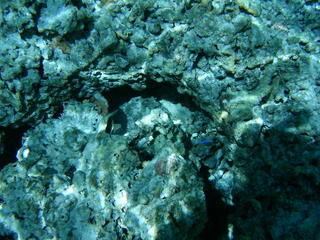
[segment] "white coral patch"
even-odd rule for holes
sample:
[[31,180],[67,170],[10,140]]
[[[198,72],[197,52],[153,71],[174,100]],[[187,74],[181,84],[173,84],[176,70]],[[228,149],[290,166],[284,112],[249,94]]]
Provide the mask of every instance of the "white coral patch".
[[149,236],[150,234],[151,239],[155,239],[155,238],[157,235],[157,230],[156,226],[153,226],[149,228],[148,231]]
[[120,208],[122,208],[126,206],[128,202],[128,195],[127,191],[123,190],[119,191],[115,196],[115,205]]
[[75,193],[76,191],[76,187],[74,185],[70,185],[63,193],[62,191],[63,195],[67,196],[65,195],[70,195]]
[[31,151],[27,148],[28,149],[24,149],[22,153],[23,158],[27,158],[30,152]]
[[145,116],[141,119],[135,122],[138,126],[145,126],[152,127],[158,122],[165,122],[169,120],[169,118],[168,114],[160,112],[157,110],[152,110],[149,114]]

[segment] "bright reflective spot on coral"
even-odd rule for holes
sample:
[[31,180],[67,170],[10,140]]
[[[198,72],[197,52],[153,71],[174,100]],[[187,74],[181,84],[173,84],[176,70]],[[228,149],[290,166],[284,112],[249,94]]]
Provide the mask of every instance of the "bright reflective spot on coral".
[[189,208],[186,204],[185,202],[181,201],[179,201],[179,203],[183,213],[187,215],[193,214],[192,213]]
[[153,227],[149,228],[148,233],[152,238],[155,238],[157,234],[157,230],[156,226],[151,226]]
[[176,125],[178,125],[182,123],[183,122],[179,119],[175,120],[173,120],[173,123]]
[[264,121],[262,120],[264,119],[258,118],[255,120],[257,124],[262,125],[263,125]]
[[71,185],[62,193],[65,195],[69,195],[75,193],[76,189],[77,188],[73,185]]
[[29,149],[25,149],[22,154],[23,158],[27,158],[30,152],[30,150]]
[[152,110],[151,113],[145,116],[141,119],[135,122],[138,126],[152,126],[157,122],[162,121],[160,122],[165,122],[169,120],[169,118],[168,114],[164,113],[161,113],[157,110]]
[[219,121],[225,121],[228,117],[229,113],[228,115],[228,112],[224,111],[222,111],[219,117]]
[[228,224],[228,240],[232,240],[233,238],[233,224]]
[[128,202],[128,194],[125,190],[121,190],[118,194],[115,195],[115,200],[116,200],[115,204],[119,207],[124,207]]

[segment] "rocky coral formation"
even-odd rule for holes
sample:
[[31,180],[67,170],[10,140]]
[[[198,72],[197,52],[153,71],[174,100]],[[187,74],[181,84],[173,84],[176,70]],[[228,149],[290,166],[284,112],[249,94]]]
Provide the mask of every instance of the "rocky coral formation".
[[[193,239],[202,231],[201,238],[205,239],[204,232],[219,225],[223,230],[209,239],[319,239],[319,157],[320,19],[320,6],[318,1],[306,0],[283,1],[231,0],[210,1],[206,0],[88,0],[74,1],[70,0],[44,1],[15,0],[1,2],[0,25],[0,154],[5,152],[11,129],[35,128],[25,133],[23,145],[18,152],[18,162],[7,165],[1,172],[1,183],[0,235],[17,235],[22,238],[44,236],[48,238],[84,239]],[[108,114],[108,103],[104,98],[126,86],[136,91],[138,96],[147,93],[147,98],[129,98],[122,102],[122,96],[116,96],[108,102],[118,111]],[[185,94],[196,105],[191,107],[185,100]],[[63,105],[65,109],[60,119],[55,119]],[[151,88],[154,83],[167,88]],[[229,209],[220,216],[219,208]],[[225,219],[221,226],[218,218]]]
[[[18,162],[5,167],[0,175],[1,183],[0,189],[2,205],[0,219],[5,228],[15,233],[19,239],[37,238],[56,239],[184,239],[195,236],[202,230],[206,219],[206,209],[202,183],[197,175],[196,167],[186,156],[182,138],[185,132],[178,126],[188,124],[181,119],[181,123],[176,126],[173,118],[177,117],[153,99],[137,98],[125,105],[122,109],[130,109],[123,114],[137,113],[128,120],[125,135],[111,135],[105,132],[106,118],[97,112],[95,103],[71,103],[65,106],[65,111],[60,118],[40,125],[26,134],[23,146],[18,153]],[[132,108],[140,105],[153,106],[152,111],[137,112]],[[163,103],[173,110],[186,110],[169,103]],[[143,156],[143,148],[149,149],[149,157]],[[153,138],[154,128],[163,133]],[[139,139],[136,149],[129,146]],[[138,129],[130,129],[135,124],[139,125]],[[143,138],[135,135],[148,134]],[[141,127],[146,124],[150,129]]]

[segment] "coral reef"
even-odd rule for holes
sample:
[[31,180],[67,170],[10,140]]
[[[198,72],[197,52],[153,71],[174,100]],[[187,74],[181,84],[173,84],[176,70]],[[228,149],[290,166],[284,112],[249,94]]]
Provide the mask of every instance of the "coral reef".
[[[226,239],[319,239],[319,166],[320,106],[319,101],[320,71],[320,4],[314,0],[275,1],[241,0],[115,0],[47,0],[0,1],[0,158],[2,169],[0,173],[0,236],[21,239]],[[16,136],[23,135],[22,144]]]

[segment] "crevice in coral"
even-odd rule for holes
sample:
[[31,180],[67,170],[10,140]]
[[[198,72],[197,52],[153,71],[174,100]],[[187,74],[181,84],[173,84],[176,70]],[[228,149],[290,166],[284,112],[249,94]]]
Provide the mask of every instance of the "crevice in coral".
[[227,239],[226,237],[228,233],[228,217],[232,211],[231,207],[226,205],[222,200],[222,197],[220,193],[212,187],[212,185],[208,179],[209,175],[209,169],[203,165],[200,171],[200,175],[204,183],[204,191],[206,200],[207,216],[207,221],[205,226],[203,230],[196,240],[205,240],[210,239],[212,240]]
[[2,240],[15,240],[16,238],[13,233],[12,235],[8,235],[2,236],[1,237]]
[[6,165],[13,162],[17,161],[16,155],[18,150],[21,148],[22,144],[22,140],[23,134],[29,129],[28,125],[23,127],[17,128],[11,128],[9,127],[0,129],[4,131],[5,135],[4,140],[4,151],[2,155],[0,155],[0,160],[1,158],[0,165],[0,171]]
[[142,98],[153,97],[159,100],[166,100],[171,102],[175,104],[180,104],[188,108],[192,111],[203,111],[193,101],[192,97],[188,95],[184,94],[180,94],[177,90],[177,86],[166,82],[159,83],[154,81],[149,80],[146,85],[146,89],[139,91],[135,90],[128,86],[123,86],[116,88],[114,88],[109,91],[102,93],[109,102],[110,111],[114,111],[121,105],[127,102],[131,99],[135,97],[144,97]]

